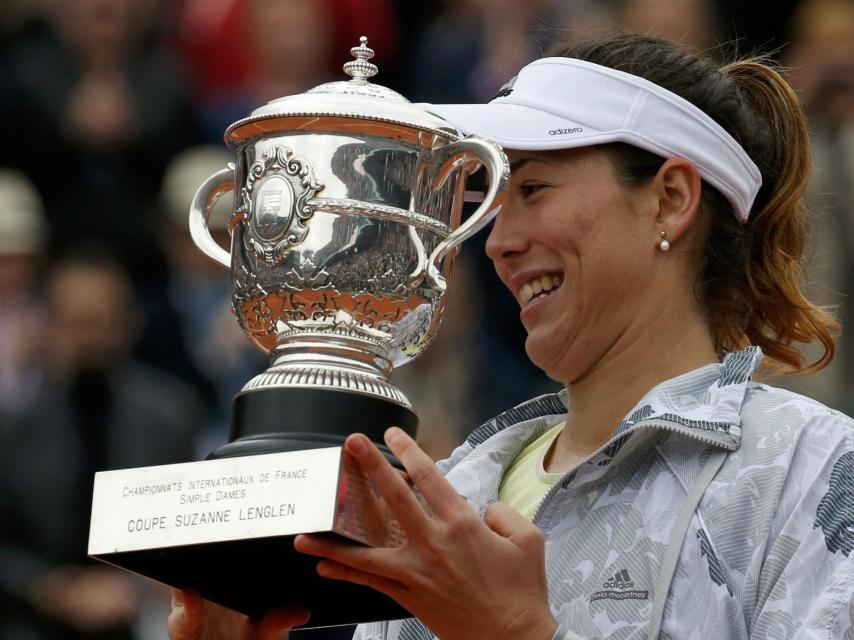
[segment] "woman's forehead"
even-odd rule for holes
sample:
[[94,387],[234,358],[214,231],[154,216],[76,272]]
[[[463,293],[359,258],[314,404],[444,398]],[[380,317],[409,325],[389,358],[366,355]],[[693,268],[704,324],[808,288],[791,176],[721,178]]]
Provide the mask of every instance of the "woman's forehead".
[[524,150],[504,149],[510,162],[511,172],[516,171],[527,165],[541,165],[557,167],[561,167],[586,157],[595,152],[595,147],[579,147],[581,148],[546,150]]

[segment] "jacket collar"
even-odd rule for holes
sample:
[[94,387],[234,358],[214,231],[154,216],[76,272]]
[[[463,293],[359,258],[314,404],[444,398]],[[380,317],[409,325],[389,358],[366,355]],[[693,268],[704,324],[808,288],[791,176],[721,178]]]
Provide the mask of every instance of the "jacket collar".
[[[620,423],[615,432],[615,436],[622,434],[641,422],[660,420],[678,424],[687,429],[725,434],[736,449],[741,437],[741,409],[747,389],[747,383],[762,360],[762,351],[757,347],[753,346],[726,355],[721,363],[708,365],[660,383],[648,391]],[[479,446],[498,433],[510,427],[555,416],[565,419],[568,409],[568,393],[564,390],[559,393],[540,396],[510,409],[485,423],[471,433],[466,441],[473,447]],[[546,420],[539,433],[556,424],[556,420]]]
[[739,448],[741,437],[741,411],[750,378],[762,360],[762,351],[757,347],[749,347],[743,350],[727,354],[722,363],[708,365],[660,383],[647,392],[621,422],[616,431],[615,436],[623,434],[642,422],[660,422],[682,427],[677,430],[689,435],[711,437],[725,447],[733,450]]
[[[749,347],[743,350],[728,354],[721,363],[711,364],[660,383],[648,391],[620,423],[611,439],[591,461],[598,466],[608,466],[635,432],[665,430],[730,450],[737,450],[741,440],[741,411],[750,378],[763,358],[759,347]],[[439,465],[451,477],[461,473],[470,478],[480,476],[479,484],[491,478],[498,483],[503,472],[527,444],[553,426],[564,420],[567,413],[567,392],[541,396],[508,410],[479,427],[468,437],[467,442],[473,448],[462,460],[454,458]],[[484,466],[481,472],[468,465]]]

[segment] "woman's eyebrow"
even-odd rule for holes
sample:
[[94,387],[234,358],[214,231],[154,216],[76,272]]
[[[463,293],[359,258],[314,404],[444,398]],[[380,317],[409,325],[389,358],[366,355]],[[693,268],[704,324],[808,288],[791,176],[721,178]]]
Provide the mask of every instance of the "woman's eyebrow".
[[530,162],[535,162],[553,166],[557,165],[557,162],[552,158],[545,156],[532,154],[518,158],[510,163],[510,169],[512,173],[517,171]]
[[512,174],[518,171],[518,170],[532,159],[529,155],[528,157],[524,157],[516,160],[510,163],[510,168]]

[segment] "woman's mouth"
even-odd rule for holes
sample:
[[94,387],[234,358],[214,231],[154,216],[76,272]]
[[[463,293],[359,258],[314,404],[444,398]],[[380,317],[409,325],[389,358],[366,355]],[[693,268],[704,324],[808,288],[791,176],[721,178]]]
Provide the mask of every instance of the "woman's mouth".
[[537,299],[546,297],[556,290],[562,283],[562,275],[558,274],[546,274],[533,278],[521,286],[517,294],[521,304],[522,308],[524,308]]

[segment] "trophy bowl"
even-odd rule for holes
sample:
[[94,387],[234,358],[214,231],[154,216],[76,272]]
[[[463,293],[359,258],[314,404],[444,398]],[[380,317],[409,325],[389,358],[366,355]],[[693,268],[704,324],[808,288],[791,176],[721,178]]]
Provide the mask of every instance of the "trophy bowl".
[[[368,60],[373,54],[364,38],[345,67],[352,79],[322,85],[302,94],[274,100],[228,128],[224,140],[235,153],[235,162],[204,181],[196,194],[190,212],[190,233],[201,250],[231,270],[233,310],[247,338],[270,355],[271,367],[248,382],[235,399],[229,443],[211,454],[213,458],[340,445],[354,431],[364,432],[393,460],[381,440],[384,429],[395,424],[415,436],[417,420],[406,397],[389,379],[390,370],[420,355],[436,334],[445,304],[447,284],[457,247],[491,220],[500,208],[510,165],[496,143],[473,136],[461,138],[449,124],[390,90],[367,81],[377,70]],[[216,198],[233,191],[230,253],[219,247],[211,238],[206,223]],[[462,225],[460,221],[467,177],[483,164],[490,182],[483,203]]]

